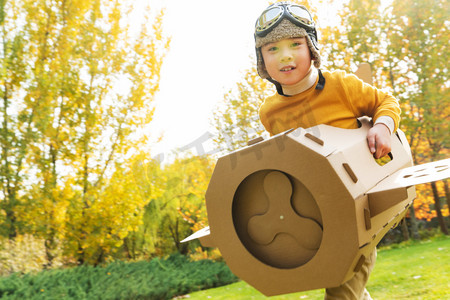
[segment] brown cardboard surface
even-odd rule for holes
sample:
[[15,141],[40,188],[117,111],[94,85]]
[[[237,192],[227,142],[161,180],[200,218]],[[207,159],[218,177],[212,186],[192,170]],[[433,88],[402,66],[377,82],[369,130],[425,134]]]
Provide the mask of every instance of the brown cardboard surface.
[[402,187],[406,187],[424,183],[426,183],[443,179],[450,177],[450,158],[434,162],[428,163],[407,168],[401,169],[394,173],[390,175],[376,186],[367,192],[369,194],[376,193],[382,191],[387,191],[392,189],[396,189]]
[[412,165],[410,150],[402,133],[392,136],[392,160],[383,166],[378,165],[368,150],[366,136],[371,123],[362,119],[362,128],[353,130],[342,129],[321,125],[306,130],[301,128],[283,133],[266,140],[259,140],[244,148],[219,158],[206,193],[206,204],[210,228],[187,239],[200,237],[203,246],[217,246],[233,273],[266,295],[274,295],[337,286],[351,278],[360,266],[362,259],[369,256],[377,244],[390,228],[398,224],[415,198],[414,184],[419,181],[408,176],[412,171],[422,180],[448,177],[448,160],[429,166],[436,174],[426,177],[414,168],[405,173],[400,171]]
[[[309,130],[315,135],[325,141],[323,147],[317,144],[309,141],[300,132],[305,129],[298,129],[288,134],[292,138],[320,154],[327,157],[329,161],[338,173],[341,179],[347,187],[354,198],[359,197],[389,175],[401,168],[412,165],[409,147],[405,147],[399,136],[394,134],[391,152],[394,158],[393,160],[384,166],[379,166],[367,150],[367,143],[366,139],[367,131],[371,126],[370,121],[365,118],[361,119],[362,127],[358,130],[354,130],[342,129],[324,125],[317,126]],[[347,164],[357,178],[357,182],[354,181],[345,168],[343,164]]]
[[361,63],[355,73],[356,76],[365,82],[369,84],[373,85],[373,81],[371,68],[370,64],[366,63]]
[[[354,215],[353,200],[325,158],[289,138],[285,134],[280,136],[241,150],[219,159],[206,195],[208,215],[210,222],[211,233],[217,246],[233,272],[267,294],[295,291],[299,285],[320,288],[319,281],[323,278],[328,285],[338,285],[345,275],[346,269],[343,265],[352,263],[354,255],[350,250],[337,259],[330,250],[340,248],[344,239],[347,246],[353,245],[355,253],[358,247],[355,227],[348,224],[343,224],[340,218],[341,214]],[[253,197],[267,201],[268,196],[264,192],[264,177],[273,170],[284,172],[294,187],[303,186],[304,192],[297,188],[294,195],[311,193],[309,204],[300,215],[330,230],[323,230],[319,250],[311,249],[300,244],[289,235],[290,228],[278,233],[272,242],[267,245],[256,244],[248,235],[248,221],[257,215],[264,215],[267,209],[252,201],[242,202],[238,200]],[[314,261],[321,261],[327,265],[337,265],[337,269],[327,270],[327,274],[335,274],[335,277],[327,277],[317,272]],[[338,208],[333,208],[326,203],[320,204],[317,197],[331,202],[338,194],[347,194],[346,201],[342,201]],[[295,247],[300,254],[293,256],[293,252],[286,252],[285,245]],[[345,230],[338,233],[332,231],[339,223]],[[320,183],[322,181],[330,182],[325,191]],[[283,265],[285,255],[291,260],[287,265]],[[324,213],[330,216],[325,223]],[[226,175],[226,183],[219,179]],[[294,161],[285,158],[296,157]],[[318,209],[311,208],[316,205]]]

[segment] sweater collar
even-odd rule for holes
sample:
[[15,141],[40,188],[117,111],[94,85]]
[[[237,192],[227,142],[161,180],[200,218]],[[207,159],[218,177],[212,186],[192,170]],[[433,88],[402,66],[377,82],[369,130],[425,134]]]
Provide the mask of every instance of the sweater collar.
[[308,72],[304,78],[297,83],[292,85],[282,85],[282,90],[284,95],[288,96],[292,96],[303,92],[307,90],[313,86],[316,82],[318,77],[318,71],[311,63],[311,66]]

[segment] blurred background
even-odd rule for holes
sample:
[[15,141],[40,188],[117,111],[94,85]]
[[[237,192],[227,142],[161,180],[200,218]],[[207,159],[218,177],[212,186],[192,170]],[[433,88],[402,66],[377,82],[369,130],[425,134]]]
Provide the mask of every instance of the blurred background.
[[[0,275],[22,274],[80,266],[104,266],[117,261],[133,262],[148,261],[177,253],[190,260],[207,259],[222,261],[218,250],[202,248],[198,242],[179,244],[182,239],[207,225],[204,195],[217,157],[245,145],[248,140],[265,133],[258,119],[258,109],[264,98],[274,92],[272,85],[260,79],[256,73],[253,32],[256,19],[269,2],[265,1],[148,0],[132,1],[86,0],[1,0],[0,5],[0,57],[1,61],[0,92]],[[401,128],[409,139],[415,164],[443,159],[449,156],[449,74],[448,70],[449,8],[447,1],[373,0],[322,1],[293,1],[310,7],[318,26],[323,69],[354,72],[360,63],[368,62],[372,68],[375,86],[391,93],[398,99],[402,108]],[[387,235],[381,243],[387,245],[439,235],[448,235],[450,193],[447,180],[417,186],[418,196],[405,221]]]

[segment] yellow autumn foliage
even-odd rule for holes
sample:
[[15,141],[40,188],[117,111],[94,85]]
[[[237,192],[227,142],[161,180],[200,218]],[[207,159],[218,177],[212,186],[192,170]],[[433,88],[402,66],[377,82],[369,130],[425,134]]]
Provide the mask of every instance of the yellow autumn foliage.
[[[19,235],[13,240],[5,238],[0,238],[0,276],[6,276],[15,273],[28,273],[41,271],[45,266],[49,264],[45,250],[44,239],[37,238],[28,234],[26,235]],[[51,267],[54,268],[60,268],[65,262],[61,249],[57,249],[56,255],[58,258],[53,261]]]

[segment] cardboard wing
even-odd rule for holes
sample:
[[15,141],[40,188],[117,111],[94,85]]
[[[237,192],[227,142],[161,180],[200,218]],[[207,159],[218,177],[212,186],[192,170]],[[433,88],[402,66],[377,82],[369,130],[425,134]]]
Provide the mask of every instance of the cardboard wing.
[[337,286],[351,278],[358,270],[388,230],[400,222],[415,197],[415,184],[441,179],[450,177],[449,159],[413,168],[410,148],[401,130],[392,136],[392,148],[389,162],[381,166],[369,152],[366,139],[367,131],[371,126],[368,120],[363,119],[361,128],[350,130],[321,125],[307,129],[300,128],[282,133],[265,140],[259,139],[252,145],[218,158],[205,198],[210,226],[183,241],[199,238],[203,246],[217,246],[232,272],[267,296]]
[[389,207],[395,204],[393,201],[387,201],[384,199],[392,199],[388,196],[397,193],[402,193],[405,189],[405,188],[419,184],[432,182],[450,177],[450,159],[446,159],[440,161],[424,164],[402,169],[389,176],[367,192],[369,199],[369,203],[371,215],[374,216],[380,213]]

